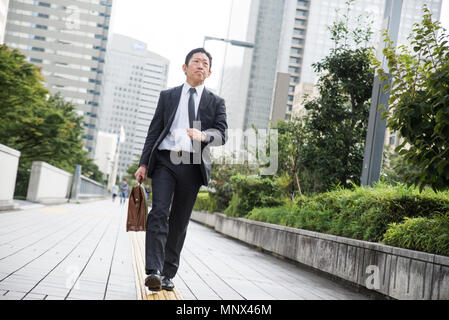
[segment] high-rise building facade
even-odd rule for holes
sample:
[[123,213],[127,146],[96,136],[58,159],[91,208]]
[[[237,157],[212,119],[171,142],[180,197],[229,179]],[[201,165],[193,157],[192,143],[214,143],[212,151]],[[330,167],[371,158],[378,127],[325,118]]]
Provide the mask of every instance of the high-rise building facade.
[[0,0],[0,44],[3,44],[4,40],[5,31],[6,25],[7,14],[8,10],[9,0]]
[[[255,44],[253,49],[240,48],[227,44],[226,67],[222,76],[220,93],[227,102],[230,128],[246,130],[253,125],[257,128],[268,128],[272,113],[274,98],[276,98],[277,109],[281,96],[276,92],[276,78],[281,79],[280,75],[288,73],[290,77],[288,93],[285,97],[285,118],[290,119],[293,114],[302,114],[301,110],[294,110],[302,99],[302,93],[313,93],[313,85],[316,79],[312,64],[319,61],[328,55],[333,45],[328,27],[345,13],[347,0],[242,0],[234,2],[232,13],[239,12],[237,16],[231,18],[230,33],[226,36],[230,39],[247,41]],[[427,4],[435,18],[439,19],[442,0],[404,0],[399,35],[399,43],[406,43],[406,39],[412,29],[412,23],[421,21],[423,4]],[[372,26],[374,33],[370,44],[377,47],[380,38],[385,0],[355,0],[351,7],[351,17],[364,15],[374,22]]]
[[104,81],[100,99],[101,103],[99,118],[99,131],[119,135],[121,126],[124,126],[125,140],[120,146],[118,168],[117,172],[119,176],[126,174],[126,169],[140,157],[149,126],[156,109],[160,91],[167,88],[169,61],[165,58],[147,49],[147,44],[135,39],[120,34],[111,34],[107,50]]
[[285,97],[286,100],[285,105],[285,118],[290,120],[293,106],[295,87],[299,82],[303,64],[304,52],[304,48],[309,17],[309,11],[311,0],[286,0],[282,33],[280,41],[280,48],[278,58],[277,72],[288,73],[290,76],[288,93]]
[[[306,112],[303,105],[304,95],[308,94],[311,98],[318,93],[314,86],[317,79],[317,75],[312,68],[312,64],[323,59],[330,51],[334,43],[330,40],[331,34],[327,27],[329,23],[337,19],[337,9],[341,15],[346,9],[346,1],[342,0],[330,1],[327,7],[324,4],[325,1],[317,1],[311,0],[307,31],[307,36],[304,49],[303,65],[300,77],[300,82],[296,87],[294,93],[294,103],[292,112],[292,116],[303,116]],[[402,5],[401,18],[399,29],[397,46],[409,43],[408,37],[412,31],[414,23],[419,23],[422,19],[423,12],[422,9],[424,4],[427,5],[435,19],[439,20],[442,6],[442,0],[404,0]],[[386,0],[355,0],[351,10],[352,23],[357,23],[355,17],[361,16],[365,16],[370,19],[364,21],[372,20],[372,28],[373,34],[370,42],[366,44],[375,48],[383,45],[382,31],[383,25],[383,18]],[[384,145],[395,146],[400,145],[400,140],[397,133],[386,129]]]
[[[303,88],[307,88],[315,83],[317,79],[317,75],[313,69],[312,64],[321,60],[330,53],[331,48],[334,46],[328,26],[332,24],[340,16],[340,20],[347,9],[346,0],[321,1],[309,0],[308,16],[306,36],[301,66],[301,71],[298,79],[301,84],[297,89],[296,97],[295,109],[299,109],[303,108],[302,104]],[[373,32],[371,40],[366,46],[372,46],[376,48],[382,44],[382,28],[385,5],[385,0],[355,0],[351,6],[350,19],[351,24],[357,23],[356,17],[362,16],[362,23],[368,23],[372,21],[371,27]],[[439,19],[441,10],[442,0],[404,0],[402,7],[401,18],[398,37],[398,45],[409,43],[407,39],[413,28],[413,24],[422,20],[422,8],[425,3],[432,13],[435,19]],[[293,112],[298,114],[302,113],[300,109]],[[294,99],[289,94],[289,101]],[[287,110],[287,113],[292,110]]]
[[10,0],[6,26],[5,43],[10,47],[19,49],[27,58],[31,62],[41,67],[46,86],[52,94],[60,93],[63,97],[74,104],[79,114],[84,117],[83,125],[85,130],[83,135],[84,145],[92,158],[94,154],[98,124],[98,112],[100,95],[112,4],[112,0],[46,0],[42,1],[28,0]]
[[[226,67],[222,77],[222,86],[221,94],[227,102],[229,119],[236,121],[229,121],[231,126],[244,131],[250,129],[253,125],[257,128],[262,129],[268,128],[271,117],[277,79],[283,78],[281,74],[290,73],[289,93],[293,94],[295,85],[299,82],[299,76],[305,39],[309,1],[287,0],[241,0],[234,3],[232,13],[239,12],[238,16],[232,17],[228,39],[243,40],[254,44],[254,49],[247,49],[239,48],[228,45],[225,60]],[[290,99],[290,112],[293,102],[293,97],[286,96],[285,100]]]
[[282,29],[282,23],[284,11],[284,0],[260,0],[257,15],[257,21],[256,32],[254,42],[255,46],[253,52],[246,105],[244,125],[243,130],[249,129],[253,125],[257,128],[267,128],[271,112],[271,104],[276,76],[276,71],[279,49],[279,40]]

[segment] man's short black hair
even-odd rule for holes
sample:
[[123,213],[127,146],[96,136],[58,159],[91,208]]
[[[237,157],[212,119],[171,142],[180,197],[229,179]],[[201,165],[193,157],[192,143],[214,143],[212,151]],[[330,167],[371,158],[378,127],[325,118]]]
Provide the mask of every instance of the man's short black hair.
[[210,53],[208,52],[203,48],[198,48],[191,50],[187,55],[185,61],[185,63],[187,66],[192,57],[195,53],[202,53],[206,54],[206,55],[209,59],[209,70],[211,69],[212,63],[212,57]]

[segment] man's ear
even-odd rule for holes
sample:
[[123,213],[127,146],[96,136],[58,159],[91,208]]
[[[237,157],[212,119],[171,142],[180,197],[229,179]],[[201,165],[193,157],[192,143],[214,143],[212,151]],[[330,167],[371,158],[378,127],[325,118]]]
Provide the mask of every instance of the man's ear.
[[188,73],[186,73],[187,71],[187,65],[185,64],[183,64],[182,67],[183,72],[186,74]]

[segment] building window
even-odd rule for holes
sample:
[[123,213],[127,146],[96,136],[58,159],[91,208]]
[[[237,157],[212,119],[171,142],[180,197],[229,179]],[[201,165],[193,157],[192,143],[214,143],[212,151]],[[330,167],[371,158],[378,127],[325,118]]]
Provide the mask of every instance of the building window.
[[295,19],[295,24],[298,25],[302,26],[306,26],[306,20],[302,19]]
[[290,63],[296,64],[300,64],[301,60],[300,58],[296,57],[290,57]]
[[305,31],[304,29],[294,28],[294,34],[297,35],[305,35]]
[[297,3],[298,7],[299,6],[307,7],[308,5],[308,1],[304,0],[298,0]]
[[302,48],[291,48],[291,54],[302,54]]
[[307,11],[305,10],[297,9],[296,11],[296,15],[299,16],[305,16],[307,15]]
[[289,67],[289,73],[299,73],[300,71],[299,67]]
[[292,42],[293,44],[302,45],[304,43],[304,39],[294,38],[293,37]]
[[42,59],[30,58],[30,62],[35,63],[42,63]]
[[389,139],[389,145],[394,145],[395,141],[395,136],[390,136]]

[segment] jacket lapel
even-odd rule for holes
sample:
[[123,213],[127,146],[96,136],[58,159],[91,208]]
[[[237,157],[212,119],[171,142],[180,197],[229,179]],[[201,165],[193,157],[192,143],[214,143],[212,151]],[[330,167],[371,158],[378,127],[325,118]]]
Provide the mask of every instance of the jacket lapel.
[[201,117],[204,113],[208,106],[211,100],[211,93],[205,88],[204,87],[203,91],[198,109],[197,115],[196,117],[196,121],[201,121]]
[[169,109],[170,107],[169,115],[170,115],[167,122],[166,127],[170,128],[171,126],[179,104],[183,86],[182,84],[181,86],[175,87],[170,96]]

